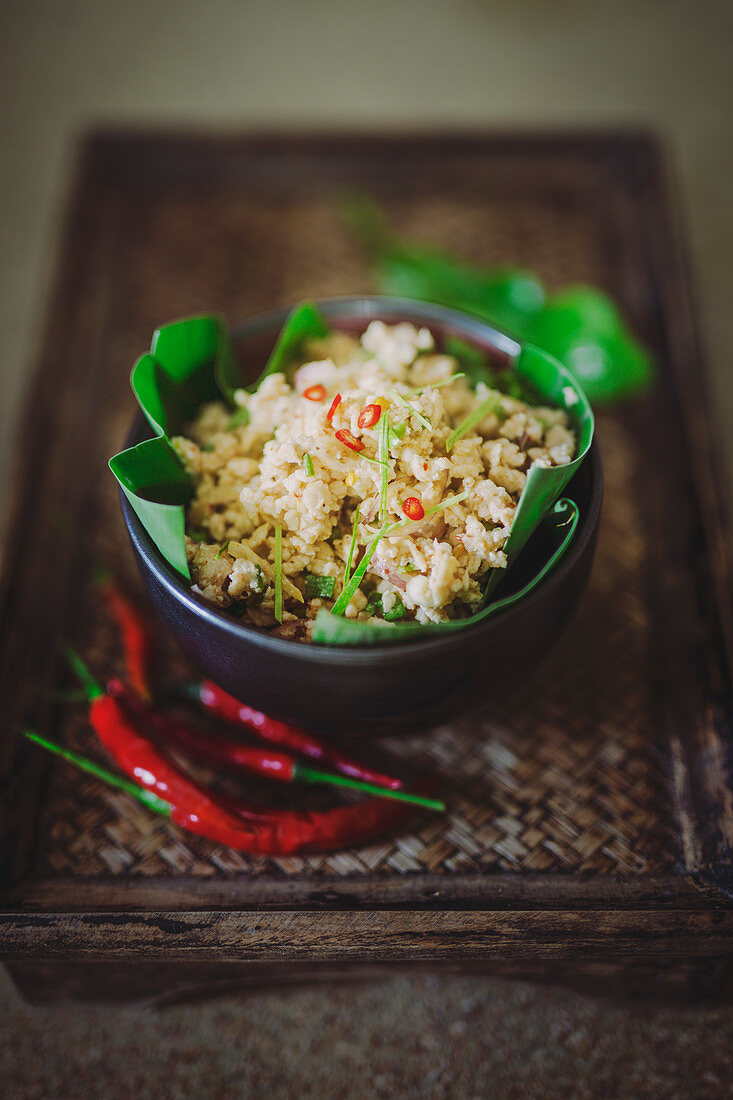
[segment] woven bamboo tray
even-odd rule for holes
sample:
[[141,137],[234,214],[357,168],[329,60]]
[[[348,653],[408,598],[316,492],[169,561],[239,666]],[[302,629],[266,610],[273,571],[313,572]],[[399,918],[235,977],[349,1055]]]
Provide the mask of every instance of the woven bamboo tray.
[[[523,137],[213,138],[121,132],[97,134],[85,143],[68,216],[42,354],[18,446],[20,462],[6,544],[0,675],[4,713],[1,761],[4,895],[0,947],[5,958],[200,960],[434,960],[456,959],[721,958],[729,951],[733,793],[730,786],[730,674],[720,502],[687,294],[656,146],[641,134]],[[157,323],[197,311],[219,309],[232,320],[298,298],[373,290],[367,269],[339,215],[339,196],[355,187],[372,191],[402,231],[487,263],[527,266],[553,286],[584,280],[610,289],[658,357],[662,377],[651,398],[598,418],[606,480],[604,513],[593,579],[574,624],[519,694],[501,700],[483,715],[412,736],[359,747],[377,762],[397,757],[435,773],[451,809],[370,846],[314,858],[252,859],[181,832],[121,795],[19,743],[17,722],[26,721],[83,750],[94,750],[81,707],[57,703],[65,678],[55,652],[56,638],[71,637],[100,674],[119,671],[119,649],[88,578],[88,553],[113,565],[131,586],[137,582],[106,457],[120,447],[134,412],[128,370]]]

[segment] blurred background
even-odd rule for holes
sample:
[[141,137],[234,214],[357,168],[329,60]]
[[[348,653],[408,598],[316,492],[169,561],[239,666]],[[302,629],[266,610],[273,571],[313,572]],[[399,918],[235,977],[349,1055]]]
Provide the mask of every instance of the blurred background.
[[[0,14],[1,269],[0,274],[0,461],[7,470],[18,406],[40,336],[60,221],[78,137],[102,122],[232,129],[422,129],[646,126],[659,133],[667,146],[692,259],[700,328],[710,367],[718,435],[733,484],[733,373],[729,360],[733,337],[733,212],[729,198],[733,166],[733,5],[727,0],[345,0],[156,0],[53,0],[4,0]],[[490,1076],[502,1096],[723,1096],[733,1028],[728,1014],[690,1017],[677,1009],[625,1012],[518,985],[455,978],[442,983],[401,979],[366,993],[307,992],[293,999],[277,993],[240,1009],[197,1007],[140,1032],[136,1016],[76,1009],[64,1017],[22,1007],[9,984],[1,984],[5,1078],[16,1096],[114,1094],[134,1050],[136,1095],[211,1095],[245,1095],[257,1086],[306,1093],[301,1076],[276,1051],[280,1027],[294,1030],[297,1056],[321,1061],[308,1080],[322,1095],[481,1095]],[[376,1068],[366,1084],[356,1081],[367,1046]],[[323,1077],[323,1059],[335,1056],[343,1076]],[[359,1035],[350,1024],[368,1017],[369,1026]]]
[[733,334],[733,214],[728,196],[733,167],[733,68],[730,61],[733,6],[725,0],[532,0],[514,4],[495,0],[214,0],[202,5],[188,0],[128,0],[123,4],[105,0],[4,0],[1,17],[0,132],[3,154],[0,196],[2,212],[0,461],[8,458],[9,436],[43,319],[44,295],[54,260],[57,232],[77,139],[93,124],[110,121],[226,128],[412,128],[594,126],[630,123],[654,128],[666,141],[681,194],[681,209],[691,248],[702,332],[711,367],[720,436],[733,469],[733,448],[727,426],[733,418],[733,377],[729,363]]

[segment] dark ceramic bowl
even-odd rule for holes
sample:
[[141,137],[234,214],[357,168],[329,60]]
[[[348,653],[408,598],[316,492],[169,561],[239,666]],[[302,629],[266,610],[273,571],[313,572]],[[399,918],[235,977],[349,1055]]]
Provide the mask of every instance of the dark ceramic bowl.
[[[272,716],[333,734],[383,734],[433,726],[481,707],[506,686],[525,676],[551,648],[568,621],[586,585],[592,562],[602,498],[602,470],[596,442],[564,494],[577,502],[581,515],[573,544],[556,569],[528,597],[489,620],[437,638],[379,647],[328,647],[278,639],[236,622],[197,596],[161,556],[123,495],[123,515],[144,581],[158,613],[186,655],[203,673],[240,699]],[[493,364],[504,365],[520,351],[517,342],[480,321],[441,307],[389,298],[357,298],[323,300],[317,305],[337,328],[361,331],[375,317],[390,323],[409,321],[429,327],[437,337],[457,334],[486,350]],[[290,309],[285,308],[252,318],[232,330],[232,336],[247,377],[256,378]],[[502,586],[502,595],[522,585],[549,554],[540,532],[533,537]],[[130,434],[129,446],[151,435],[141,416]]]

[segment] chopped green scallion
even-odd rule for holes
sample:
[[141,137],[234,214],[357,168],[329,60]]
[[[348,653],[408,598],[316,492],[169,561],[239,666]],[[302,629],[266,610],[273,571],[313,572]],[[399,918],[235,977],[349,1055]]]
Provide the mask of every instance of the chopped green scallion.
[[200,445],[200,449],[202,452],[209,453],[214,451],[215,447],[214,442],[209,440],[210,441],[206,441]]
[[304,573],[305,587],[305,595],[307,599],[316,598],[332,598],[334,593],[335,585],[335,577],[319,576],[306,572]]
[[369,544],[362,559],[349,582],[343,589],[332,609],[332,614],[343,615],[360,584],[365,574],[378,544],[387,528],[384,524],[378,533]]
[[283,610],[282,581],[282,527],[278,525],[275,529],[275,617],[277,622],[282,624]]
[[477,408],[473,410],[455,430],[449,435],[446,441],[446,451],[449,452],[457,441],[473,428],[492,412],[494,412],[499,404],[502,396],[496,392],[489,395]]
[[312,459],[309,453],[305,453],[303,457],[303,468],[307,476],[311,477],[314,476],[314,468]]
[[378,430],[378,460],[382,465],[380,491],[380,516],[383,523],[387,522],[387,503],[389,480],[389,435],[390,429],[388,412],[385,408],[380,420]]
[[456,380],[465,377],[465,372],[459,372],[440,382],[434,383],[429,383],[422,387],[410,392],[408,396],[412,397],[421,395],[426,389],[437,389],[452,383]]
[[229,543],[227,542],[223,543],[219,549],[216,555],[216,559],[221,558],[223,554],[227,552],[228,547]]
[[355,550],[360,511],[360,506],[357,505],[354,517],[353,532],[344,574],[343,587],[347,585],[349,578]]

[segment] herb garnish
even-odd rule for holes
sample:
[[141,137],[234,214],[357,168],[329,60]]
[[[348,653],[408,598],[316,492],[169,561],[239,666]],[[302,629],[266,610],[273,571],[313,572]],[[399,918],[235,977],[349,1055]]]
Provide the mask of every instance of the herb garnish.
[[305,571],[304,575],[305,587],[305,595],[307,599],[316,598],[332,598],[334,593],[335,585],[335,578],[327,576],[318,576]]
[[380,493],[380,515],[383,523],[387,522],[387,500],[389,480],[389,469],[388,465],[389,453],[389,412],[385,409],[379,423],[378,434],[378,461],[382,463]]
[[221,558],[223,554],[227,551],[229,543],[226,540],[221,546],[218,551],[216,555],[216,559]]
[[382,594],[374,592],[369,598],[368,604],[365,609],[366,613],[373,616],[378,610],[381,614],[383,619],[388,622],[392,622],[397,621],[403,618],[405,614],[405,606],[400,596],[395,593],[395,601],[389,611],[385,611],[383,607],[383,598]]
[[495,392],[489,395],[477,408],[473,410],[455,430],[449,435],[446,441],[446,451],[449,452],[455,443],[464,435],[474,427],[490,413],[495,411],[501,400],[501,395]]
[[459,372],[444,380],[436,383],[428,383],[422,387],[414,390],[407,396],[411,397],[418,396],[422,394],[428,388],[437,389],[449,384],[458,379],[465,377],[465,372]]
[[343,615],[353,596],[358,589],[379,542],[385,533],[387,525],[385,524],[369,544],[362,559],[349,582],[343,589],[332,609],[332,615]]
[[359,520],[360,506],[357,505],[354,516],[354,523],[351,543],[345,569],[343,585],[345,587],[348,582],[352,565],[357,538],[357,532]]
[[314,468],[312,459],[309,453],[305,453],[303,457],[303,468],[307,476],[314,476]]

